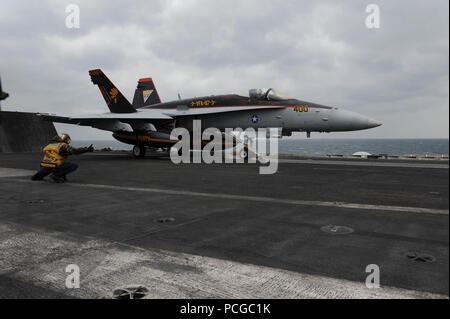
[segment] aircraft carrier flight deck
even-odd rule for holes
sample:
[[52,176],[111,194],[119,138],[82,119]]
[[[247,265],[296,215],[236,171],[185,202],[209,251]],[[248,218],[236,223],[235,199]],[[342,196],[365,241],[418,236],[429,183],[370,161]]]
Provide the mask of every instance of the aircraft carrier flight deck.
[[[280,160],[278,172],[272,175],[258,175],[258,164],[174,164],[168,159],[134,159],[128,154],[98,152],[70,158],[81,167],[63,184],[30,181],[30,176],[37,170],[42,154],[0,154],[0,298],[112,298],[115,290],[122,287],[142,286],[148,289],[145,298],[449,298],[449,179],[448,160],[437,161],[290,159]],[[67,265],[79,266],[81,278],[80,288],[66,288]],[[379,266],[380,288],[367,287],[368,265]]]

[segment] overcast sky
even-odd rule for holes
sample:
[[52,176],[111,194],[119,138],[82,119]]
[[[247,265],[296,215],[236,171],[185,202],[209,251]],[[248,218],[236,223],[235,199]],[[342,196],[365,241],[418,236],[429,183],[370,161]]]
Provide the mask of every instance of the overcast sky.
[[[348,133],[315,134],[316,137],[353,137],[386,138],[449,137],[449,0],[391,1],[325,1],[205,0],[123,1],[1,0],[0,5],[0,71],[4,89],[11,97],[2,103],[3,110],[51,112],[63,115],[77,113],[102,113],[108,110],[99,91],[90,81],[87,70],[101,68],[131,102],[138,78],[152,76],[163,101],[176,99],[179,92],[183,98],[213,94],[236,93],[246,95],[251,88],[273,87],[286,94],[304,100],[348,109],[382,121],[385,125],[371,130]],[[58,124],[58,129],[72,134],[73,139],[101,139],[110,137],[110,132]],[[65,24],[67,14],[64,9],[72,2],[80,7],[80,28],[68,29]],[[380,29],[366,28],[366,5],[376,3],[380,9]]]

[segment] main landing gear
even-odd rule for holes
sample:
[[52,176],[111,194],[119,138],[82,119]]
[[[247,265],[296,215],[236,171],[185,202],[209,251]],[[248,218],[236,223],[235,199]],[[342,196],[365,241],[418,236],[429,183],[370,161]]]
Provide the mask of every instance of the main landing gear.
[[244,159],[245,163],[246,162],[248,161],[249,151],[247,147],[246,147],[242,148],[242,149],[239,154],[242,159]]
[[145,156],[145,153],[146,151],[144,146],[135,145],[132,151],[133,157],[137,158],[141,158]]

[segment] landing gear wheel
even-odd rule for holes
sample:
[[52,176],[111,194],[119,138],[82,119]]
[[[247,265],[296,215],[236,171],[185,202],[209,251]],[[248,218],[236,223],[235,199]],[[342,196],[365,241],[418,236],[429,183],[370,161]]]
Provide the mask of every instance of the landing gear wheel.
[[145,155],[145,148],[146,147],[142,146],[135,145],[132,151],[133,157],[138,158],[144,157]]
[[240,152],[239,154],[242,159],[244,159],[244,162],[247,162],[248,160],[248,148],[246,147],[244,147]]

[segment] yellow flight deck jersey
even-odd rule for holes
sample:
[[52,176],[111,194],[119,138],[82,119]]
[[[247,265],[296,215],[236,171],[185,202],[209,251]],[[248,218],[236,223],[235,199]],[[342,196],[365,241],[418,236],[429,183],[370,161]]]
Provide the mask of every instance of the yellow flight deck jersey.
[[68,145],[65,143],[54,143],[46,146],[43,150],[44,154],[44,157],[41,163],[41,166],[46,167],[58,167],[63,164],[66,160],[68,156],[62,156],[60,153],[61,149]]

